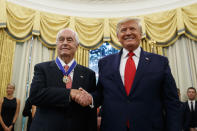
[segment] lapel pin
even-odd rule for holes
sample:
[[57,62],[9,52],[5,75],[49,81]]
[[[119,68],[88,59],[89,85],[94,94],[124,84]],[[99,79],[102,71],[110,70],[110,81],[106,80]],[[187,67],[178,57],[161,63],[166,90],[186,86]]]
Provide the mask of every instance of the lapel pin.
[[79,76],[82,78],[83,78],[83,76]]
[[149,58],[148,57],[144,58],[148,61],[149,61]]

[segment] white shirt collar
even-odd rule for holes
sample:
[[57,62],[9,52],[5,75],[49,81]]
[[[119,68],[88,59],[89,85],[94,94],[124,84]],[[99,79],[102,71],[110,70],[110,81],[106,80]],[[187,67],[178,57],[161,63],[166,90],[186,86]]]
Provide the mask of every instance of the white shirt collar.
[[191,102],[195,103],[195,100],[189,100],[188,98],[188,102],[191,103]]
[[70,67],[74,61],[74,59],[73,59],[67,64],[59,57],[58,58],[60,62],[63,67],[66,65],[67,65]]
[[[141,47],[139,45],[138,48],[132,52],[136,55],[135,56],[139,58],[140,56],[141,51]],[[123,54],[122,52],[123,58],[128,57],[128,55],[129,51],[127,49],[123,48]]]

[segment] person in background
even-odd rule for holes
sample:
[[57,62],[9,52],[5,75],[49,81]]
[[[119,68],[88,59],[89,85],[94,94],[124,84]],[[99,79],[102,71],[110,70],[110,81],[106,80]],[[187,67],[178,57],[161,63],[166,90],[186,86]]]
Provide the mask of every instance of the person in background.
[[96,109],[89,106],[84,107],[74,101],[77,94],[84,93],[77,89],[82,89],[82,88],[88,92],[93,92],[96,88],[96,81],[95,72],[84,66],[77,64],[74,58],[76,52],[79,44],[78,34],[71,29],[67,28],[58,32],[56,41],[57,45],[57,52],[58,56],[55,61],[50,61],[42,63],[35,65],[34,70],[34,76],[31,84],[30,93],[29,99],[31,104],[36,106],[36,111],[34,119],[31,124],[30,131],[97,131],[97,118]]
[[28,117],[28,119],[26,131],[30,131],[30,127],[36,111],[36,106],[32,105],[29,100],[30,99],[27,99],[25,105],[24,109],[22,114],[23,114],[24,117]]
[[2,98],[1,100],[0,98],[0,131],[14,131],[14,125],[17,119],[19,113],[20,107],[20,100],[16,98],[13,96],[15,88],[15,85],[13,84],[8,84],[7,87],[6,93],[7,93],[6,97]]
[[188,101],[186,103],[185,101],[186,111],[189,115],[190,120],[189,121],[189,129],[186,130],[189,131],[197,131],[197,103],[195,99],[196,95],[196,89],[193,87],[189,87],[187,90]]
[[172,75],[167,58],[156,54],[145,52],[140,46],[140,42],[142,38],[142,30],[140,22],[140,19],[134,18],[126,18],[117,23],[117,37],[123,48],[118,53],[107,56],[99,60],[98,66],[99,68],[99,77],[96,92],[90,94],[83,90],[80,91],[83,93],[75,98],[76,102],[84,106],[92,104],[96,107],[102,105],[101,122],[101,131],[181,131],[180,110],[180,103],[177,92],[176,84]]

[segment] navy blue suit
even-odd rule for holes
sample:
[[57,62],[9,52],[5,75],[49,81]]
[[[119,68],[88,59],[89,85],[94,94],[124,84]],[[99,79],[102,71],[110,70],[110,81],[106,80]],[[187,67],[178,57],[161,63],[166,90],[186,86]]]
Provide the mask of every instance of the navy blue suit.
[[25,103],[25,106],[22,113],[24,117],[28,117],[27,128],[27,130],[25,131],[29,131],[30,129],[30,128],[32,121],[32,105],[29,100],[28,98]]
[[189,127],[190,119],[190,110],[188,113],[188,109],[187,105],[189,104],[185,103],[182,103],[181,101],[181,116],[182,120],[181,125],[182,123],[182,130],[185,131],[190,131]]
[[[62,82],[63,74],[59,69],[54,61],[49,61],[51,62],[47,62],[41,63],[36,65],[34,69],[34,75],[31,86],[29,99],[32,104],[37,106],[36,114],[33,121],[31,125],[30,131],[96,131],[97,125],[97,118],[96,109],[91,109],[88,105],[87,107],[83,107],[71,100],[70,99],[70,90],[66,88],[65,83]],[[74,72],[72,86],[73,89],[77,89],[80,87],[84,88],[86,91],[91,92],[95,90],[96,84],[95,73],[91,70],[87,68],[80,65],[76,65]]]
[[102,114],[101,131],[126,131],[126,124],[128,120],[130,123],[130,131],[180,131],[180,101],[179,101],[175,82],[172,75],[169,67],[167,58],[141,50],[140,57],[134,80],[129,96],[127,96],[120,74],[119,69],[120,61],[122,53],[122,49],[119,53],[111,55],[105,57],[99,61],[99,72],[98,89],[93,95],[94,102],[96,106],[102,105]]

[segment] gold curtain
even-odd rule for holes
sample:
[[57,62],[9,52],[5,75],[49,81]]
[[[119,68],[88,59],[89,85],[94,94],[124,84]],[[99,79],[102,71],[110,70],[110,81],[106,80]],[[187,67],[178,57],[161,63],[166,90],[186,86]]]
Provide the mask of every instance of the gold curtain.
[[13,61],[15,48],[16,42],[10,39],[10,38],[7,34],[3,29],[0,29],[0,97],[5,96],[6,94],[6,92],[7,84],[11,82],[12,70]]
[[[112,44],[116,48],[120,48],[121,46],[117,39],[116,34],[116,23],[122,18],[87,18],[61,15],[49,13],[38,11],[20,6],[6,1],[7,0],[0,0],[0,6],[1,4],[0,12],[0,28],[6,28],[7,33],[11,36],[17,41],[25,41],[33,35],[38,36],[44,45],[50,48],[55,48],[55,42],[56,34],[60,29],[68,27],[78,32],[81,46],[87,49],[94,49],[101,45],[104,42],[108,42]],[[149,40],[153,40],[157,42],[154,46],[158,45],[162,48],[168,46],[172,44],[177,40],[180,35],[184,34],[193,40],[197,40],[197,4],[191,5],[162,12],[155,13],[147,15],[137,16],[142,19],[143,38]]]
[[182,8],[184,24],[185,24],[187,30],[186,31],[186,36],[193,40],[197,41],[197,4],[196,4]]
[[88,67],[89,65],[88,61],[89,63],[89,50],[85,48],[81,47],[83,46],[78,46],[78,49],[75,55],[75,60],[76,60],[78,64]]
[[165,55],[162,47],[158,45],[156,45],[155,41],[151,41],[146,39],[142,39],[140,45],[144,50],[145,51],[150,52],[161,55]]
[[145,26],[147,35],[152,39],[156,41],[161,43],[164,42],[170,41],[175,35],[176,37],[176,14],[176,10],[170,10],[172,11],[168,11],[159,13],[152,14],[147,16],[144,16]]
[[81,45],[82,46],[86,48],[92,48],[90,49],[96,48],[98,43],[100,43],[100,40],[101,42],[103,38],[104,26],[104,20],[102,19],[86,18],[82,18],[76,17],[75,20],[75,29],[79,36],[80,41]]

